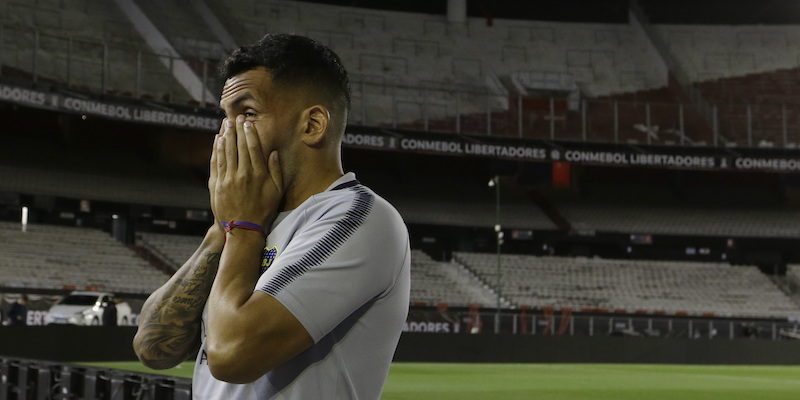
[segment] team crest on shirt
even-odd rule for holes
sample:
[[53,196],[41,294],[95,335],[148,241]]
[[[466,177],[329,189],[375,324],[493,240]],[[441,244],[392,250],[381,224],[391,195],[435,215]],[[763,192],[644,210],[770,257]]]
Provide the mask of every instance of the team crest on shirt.
[[278,254],[278,250],[277,245],[267,249],[266,245],[263,252],[261,267],[260,270],[260,274],[263,274],[272,264]]

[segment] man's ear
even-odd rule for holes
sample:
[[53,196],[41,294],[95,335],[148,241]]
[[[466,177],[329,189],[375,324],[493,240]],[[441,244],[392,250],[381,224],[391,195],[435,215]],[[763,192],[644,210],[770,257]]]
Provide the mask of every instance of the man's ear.
[[324,105],[314,105],[304,111],[304,115],[306,118],[305,130],[302,139],[305,144],[314,147],[319,145],[322,143],[326,136],[331,117],[329,110]]

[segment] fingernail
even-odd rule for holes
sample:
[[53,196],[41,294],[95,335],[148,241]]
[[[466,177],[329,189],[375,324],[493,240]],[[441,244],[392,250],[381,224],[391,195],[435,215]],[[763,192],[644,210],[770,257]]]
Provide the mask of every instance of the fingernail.
[[248,129],[252,128],[252,122],[248,121],[247,121],[245,122],[244,123],[244,127]]
[[244,115],[239,115],[235,118],[237,119],[237,123],[243,122],[245,118]]

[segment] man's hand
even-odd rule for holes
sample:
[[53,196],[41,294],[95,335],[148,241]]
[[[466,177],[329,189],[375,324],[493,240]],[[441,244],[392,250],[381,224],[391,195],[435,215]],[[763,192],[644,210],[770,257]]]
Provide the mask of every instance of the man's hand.
[[215,188],[213,196],[216,217],[221,221],[246,221],[260,224],[267,229],[276,216],[279,205],[284,195],[284,190],[277,150],[273,150],[266,158],[263,153],[258,134],[253,123],[245,120],[244,116],[238,115],[235,124],[230,121],[224,122],[224,133],[216,139],[215,148],[211,158],[216,160]]
[[212,147],[212,152],[210,162],[210,171],[208,185],[210,200],[210,205],[215,225],[217,225],[218,220],[217,216],[215,196],[217,181],[217,145],[219,140],[224,134],[229,120],[226,117],[222,122],[219,132],[215,135]]

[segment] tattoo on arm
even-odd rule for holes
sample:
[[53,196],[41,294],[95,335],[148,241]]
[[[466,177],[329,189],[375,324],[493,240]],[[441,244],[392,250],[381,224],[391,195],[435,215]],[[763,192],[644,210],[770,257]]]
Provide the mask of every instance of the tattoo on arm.
[[144,364],[155,369],[170,368],[185,360],[199,348],[201,342],[200,333],[201,316],[205,303],[208,298],[219,263],[220,253],[199,249],[169,281],[150,296],[143,306],[138,330],[134,342],[135,351]]

